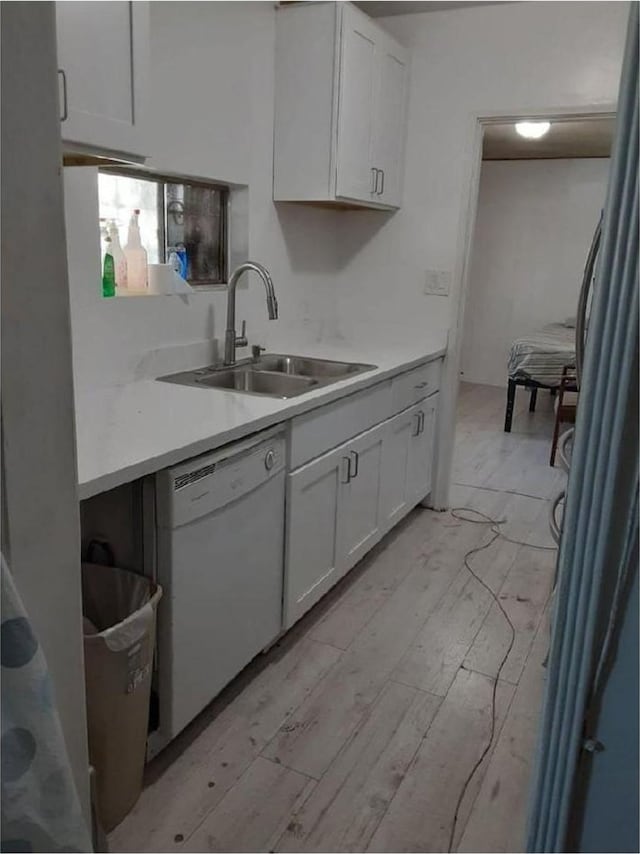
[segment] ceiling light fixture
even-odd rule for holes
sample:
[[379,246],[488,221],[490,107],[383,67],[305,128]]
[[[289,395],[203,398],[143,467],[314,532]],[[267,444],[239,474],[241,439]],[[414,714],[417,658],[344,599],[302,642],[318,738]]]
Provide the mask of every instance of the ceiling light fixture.
[[519,135],[527,139],[539,139],[545,135],[549,130],[551,125],[549,121],[523,121],[515,123],[515,129]]

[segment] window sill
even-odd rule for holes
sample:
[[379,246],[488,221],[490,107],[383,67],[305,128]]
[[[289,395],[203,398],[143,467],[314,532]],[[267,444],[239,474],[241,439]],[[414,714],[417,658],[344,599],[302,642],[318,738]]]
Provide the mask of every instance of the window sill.
[[[228,288],[228,282],[223,283],[207,285],[191,285],[190,290],[170,292],[142,291],[138,291],[130,292],[126,291],[118,292],[112,297],[103,297],[103,299],[110,299],[117,298],[122,299],[143,298],[159,296],[191,296],[202,293],[207,294],[219,292],[226,292]],[[238,287],[241,290],[246,287],[246,283],[240,283]]]
[[104,301],[117,300],[121,300],[146,299],[152,297],[164,297],[187,296],[191,296],[191,292],[169,293],[141,292],[117,293],[112,297],[102,297]]
[[171,293],[161,293],[146,291],[116,293],[113,297],[102,297],[103,300],[108,300],[119,299],[117,300],[146,299],[152,297],[190,297],[200,294],[208,294],[218,292],[226,292],[227,288],[226,284],[211,286],[197,286],[189,291],[178,291]]

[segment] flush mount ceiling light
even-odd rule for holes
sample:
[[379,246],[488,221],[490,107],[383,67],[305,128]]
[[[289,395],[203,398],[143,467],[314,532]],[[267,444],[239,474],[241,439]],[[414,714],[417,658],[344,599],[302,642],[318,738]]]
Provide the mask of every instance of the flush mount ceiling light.
[[550,129],[550,122],[546,121],[524,121],[515,123],[515,128],[518,134],[523,137],[529,139],[538,139],[544,136]]

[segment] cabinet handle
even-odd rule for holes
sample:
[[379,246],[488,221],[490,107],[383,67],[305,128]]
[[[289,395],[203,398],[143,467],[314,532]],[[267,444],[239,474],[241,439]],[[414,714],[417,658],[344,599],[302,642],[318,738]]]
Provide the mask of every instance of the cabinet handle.
[[421,410],[419,414],[420,420],[420,433],[421,435],[424,431],[425,419],[425,413]]
[[350,479],[354,479],[358,476],[359,470],[359,456],[358,452],[352,450],[350,453],[352,458],[354,462],[354,467],[355,469],[353,474],[351,474],[351,466],[349,469]]
[[351,481],[351,462],[350,457],[342,457],[342,483],[347,484]]
[[429,385],[428,384],[427,380],[422,382],[414,385],[414,389],[418,390],[421,389],[425,388]]
[[372,176],[373,178],[372,185],[371,194],[377,194],[378,176],[379,170],[375,167],[371,167]]
[[414,414],[414,416],[417,420],[416,419],[415,431],[413,434],[414,438],[420,435],[420,431],[421,419],[420,417],[421,413],[419,412]]
[[[382,195],[384,194],[385,174],[384,169],[379,169],[381,170],[377,170],[381,173],[381,188],[377,193],[377,195]],[[377,179],[376,181],[376,188],[377,186]]]
[[68,105],[67,82],[67,78],[64,69],[58,69],[58,73],[62,80],[63,104],[62,114],[59,121],[63,122],[68,119]]

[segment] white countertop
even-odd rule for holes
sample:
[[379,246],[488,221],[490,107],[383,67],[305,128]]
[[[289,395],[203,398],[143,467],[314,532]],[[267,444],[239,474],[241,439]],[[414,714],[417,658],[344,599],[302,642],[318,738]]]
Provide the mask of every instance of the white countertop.
[[376,364],[378,368],[289,399],[278,399],[209,388],[195,388],[149,379],[76,393],[76,419],[79,498],[84,499],[216,448],[371,385],[422,362],[445,355],[447,334],[426,338],[419,344],[413,343],[385,351],[381,346],[307,345],[303,348],[287,349],[270,348],[270,352],[293,352],[313,357]]

